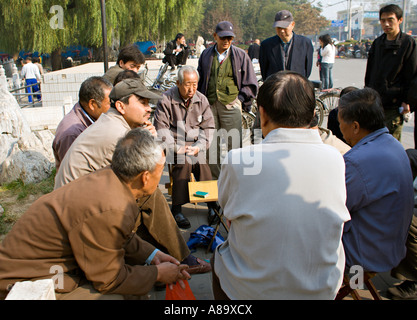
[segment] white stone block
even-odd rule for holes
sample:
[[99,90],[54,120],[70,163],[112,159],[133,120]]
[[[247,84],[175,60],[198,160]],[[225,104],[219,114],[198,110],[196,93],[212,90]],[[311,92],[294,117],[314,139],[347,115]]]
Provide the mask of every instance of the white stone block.
[[12,289],[6,298],[6,300],[56,300],[55,292],[54,287],[54,283],[52,279],[46,279],[46,280],[18,282],[14,285]]

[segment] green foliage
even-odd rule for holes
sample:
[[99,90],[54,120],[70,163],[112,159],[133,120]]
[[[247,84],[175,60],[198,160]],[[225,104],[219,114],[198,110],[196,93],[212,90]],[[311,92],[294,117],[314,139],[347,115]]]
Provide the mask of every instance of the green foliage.
[[[2,33],[0,40],[0,50],[8,52],[12,54],[21,50],[36,51],[47,53],[73,45],[82,45],[88,47],[102,47],[102,30],[101,7],[100,0],[0,0],[0,29]],[[202,16],[202,0],[156,0],[150,1],[106,0],[106,15],[108,43],[112,43],[113,38],[119,39],[122,45],[138,41],[167,37],[171,38],[177,33],[187,29],[197,28]],[[57,12],[49,12],[53,6],[61,6],[63,10],[63,28],[51,28],[51,20],[57,16]]]

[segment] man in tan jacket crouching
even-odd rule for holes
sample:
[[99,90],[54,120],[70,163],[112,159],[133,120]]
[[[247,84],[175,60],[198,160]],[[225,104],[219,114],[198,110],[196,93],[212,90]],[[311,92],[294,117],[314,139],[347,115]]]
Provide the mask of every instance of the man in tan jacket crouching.
[[139,217],[137,202],[142,198],[150,195],[156,190],[164,167],[165,157],[162,150],[148,130],[139,128],[131,131],[118,142],[112,161],[112,165],[85,176],[41,198],[30,207],[6,237],[0,247],[0,298],[4,298],[15,282],[22,281],[55,278],[55,270],[62,270],[61,279],[56,285],[57,299],[119,299],[126,295],[142,296],[149,292],[156,281],[168,284],[189,278],[186,265],[182,265],[174,258],[160,251],[140,238],[136,233]]

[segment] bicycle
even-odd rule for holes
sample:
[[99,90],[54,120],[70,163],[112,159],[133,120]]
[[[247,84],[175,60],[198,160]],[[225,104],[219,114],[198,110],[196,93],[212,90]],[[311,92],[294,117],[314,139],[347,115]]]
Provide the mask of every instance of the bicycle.
[[[168,68],[169,64],[167,63],[161,66],[158,72],[157,78],[153,81],[149,78],[148,74],[149,70],[148,66],[145,62],[144,70],[138,73],[139,77],[147,88],[151,91],[155,91],[158,93],[162,93],[166,91],[172,87],[176,85],[177,79],[177,75],[174,71],[166,75]],[[156,108],[156,104],[149,103],[152,110],[150,120],[153,122],[154,113]]]
[[341,89],[338,88],[321,90],[322,81],[318,80],[312,80],[311,82],[313,83],[316,100],[316,113],[318,116],[318,125],[319,127],[323,124],[325,117],[329,115],[330,111],[337,107],[340,97],[340,93]]

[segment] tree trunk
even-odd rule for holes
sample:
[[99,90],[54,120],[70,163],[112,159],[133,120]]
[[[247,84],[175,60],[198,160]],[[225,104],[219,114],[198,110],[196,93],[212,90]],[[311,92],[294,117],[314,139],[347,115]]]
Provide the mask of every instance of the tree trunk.
[[56,49],[58,50],[53,51],[51,55],[51,59],[52,69],[54,71],[63,69],[62,68],[62,59],[61,55],[62,51],[61,49]]

